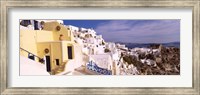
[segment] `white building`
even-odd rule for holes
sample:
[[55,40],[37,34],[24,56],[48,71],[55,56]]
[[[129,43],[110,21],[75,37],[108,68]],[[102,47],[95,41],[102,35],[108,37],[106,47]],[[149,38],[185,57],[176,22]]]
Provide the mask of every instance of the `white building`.
[[79,29],[79,28],[75,26],[70,25],[66,25],[67,28],[73,32],[76,32],[77,31],[78,33]]
[[97,55],[90,55],[90,60],[91,60],[96,63],[96,65],[100,67],[105,69],[112,70],[112,66],[113,68],[112,63],[113,62],[110,55],[108,54],[99,54]]
[[79,28],[79,32],[87,32],[88,29],[84,28]]
[[98,45],[98,44],[95,38],[93,38],[89,37],[91,38],[86,38],[86,43]]
[[113,52],[116,48],[115,43],[109,42],[107,42],[105,46],[106,46],[106,48]]
[[117,49],[115,52],[111,52],[111,53],[112,60],[116,61],[114,60],[118,61],[120,59],[120,55],[118,51],[117,53]]

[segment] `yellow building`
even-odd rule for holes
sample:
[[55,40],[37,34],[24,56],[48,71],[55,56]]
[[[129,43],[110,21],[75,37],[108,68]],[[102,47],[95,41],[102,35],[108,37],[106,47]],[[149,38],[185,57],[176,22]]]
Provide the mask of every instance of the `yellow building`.
[[[27,57],[29,53],[35,56],[40,58],[44,58],[47,69],[47,71],[53,74],[59,67],[65,66],[66,62],[73,59],[77,57],[74,57],[79,55],[75,55],[75,51],[74,46],[79,46],[78,44],[74,42],[74,37],[71,31],[69,31],[69,29],[63,25],[55,21],[56,22],[48,22],[44,23],[43,28],[42,30],[20,30],[20,54],[21,56],[25,56]],[[36,61],[40,61],[41,60],[35,59]],[[76,49],[80,49],[82,48],[78,48]]]

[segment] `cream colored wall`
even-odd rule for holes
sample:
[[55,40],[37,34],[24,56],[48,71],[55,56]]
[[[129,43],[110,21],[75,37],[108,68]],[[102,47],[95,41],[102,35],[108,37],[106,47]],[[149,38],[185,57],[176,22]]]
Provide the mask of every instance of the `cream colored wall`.
[[[32,53],[36,55],[38,55],[37,52],[37,42],[42,42],[53,41],[53,36],[52,31],[35,30],[34,30],[20,30],[20,47],[31,52]],[[27,53],[21,50],[20,51],[20,55],[22,55],[26,57],[27,55]]]
[[[37,47],[35,38],[36,36],[36,31],[32,30],[20,30],[20,48],[22,48],[36,55],[37,55]],[[26,52],[20,49],[20,55],[27,57],[28,55]]]
[[[72,60],[81,59],[82,53],[82,51],[80,47],[76,45],[74,46],[74,39],[73,35],[67,28],[60,24],[56,22],[47,22],[46,24],[45,22],[44,29],[42,30],[20,30],[20,47],[25,49],[38,56],[42,58],[44,58],[45,54],[44,53],[44,49],[47,48],[50,50],[51,60],[51,69],[53,69],[57,67],[55,63],[55,59],[59,59],[60,63],[68,61],[68,55],[67,46],[72,46],[72,55],[73,59]],[[29,55],[23,51],[20,50],[20,55],[27,57]],[[61,33],[62,34],[64,35],[63,39],[67,41],[59,41],[59,37]],[[60,26],[62,30],[58,31],[56,30],[56,26]],[[79,61],[78,65],[80,63]],[[76,56],[75,54],[76,51]],[[58,42],[55,42],[56,41]]]
[[52,31],[57,31],[56,28],[56,26],[60,25],[58,22],[54,21],[52,22],[45,22],[44,25],[43,30]]
[[[37,46],[37,51],[38,49],[37,53],[39,57],[44,58],[45,55],[44,51],[46,48],[50,50],[51,48],[51,44],[49,43],[38,43]],[[50,52],[50,51],[49,50],[49,52]]]
[[62,63],[62,57],[61,44],[60,42],[56,43],[51,43],[51,65],[52,69],[55,69],[57,67],[55,59],[59,59],[60,64],[59,62],[60,66]]
[[63,61],[62,59],[63,62],[67,62],[68,58],[68,53],[67,46],[68,44],[66,42],[62,41],[62,53],[63,51],[62,57]]
[[[53,35],[54,41],[59,41],[59,38],[62,33],[63,36],[63,40],[72,41],[74,41],[73,33],[72,32],[68,30],[68,28],[62,25],[57,22],[46,22],[44,25],[44,26],[43,30],[52,31],[53,31]],[[57,31],[56,28],[58,26],[60,26],[60,31]]]
[[40,42],[44,42],[53,41],[54,40],[53,36],[53,32],[51,31],[39,30],[41,31],[37,31],[36,34],[37,34],[36,38],[37,40],[35,41]]
[[63,63],[62,60],[62,55],[61,46],[61,42],[45,42],[43,43],[39,43],[37,44],[38,52],[38,56],[44,58],[45,54],[44,51],[46,48],[49,49],[50,55],[51,65],[51,69],[55,69],[57,67],[55,59],[59,59],[60,65]]

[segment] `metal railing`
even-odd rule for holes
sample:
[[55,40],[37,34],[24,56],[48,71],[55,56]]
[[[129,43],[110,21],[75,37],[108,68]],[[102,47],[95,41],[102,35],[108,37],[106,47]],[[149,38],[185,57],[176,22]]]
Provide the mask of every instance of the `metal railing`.
[[[40,63],[44,63],[44,59],[39,57],[39,56],[36,55],[27,50],[24,49],[20,47],[20,49],[28,53],[28,58],[30,54],[34,57],[38,58]],[[32,59],[32,60],[36,61],[33,59]]]

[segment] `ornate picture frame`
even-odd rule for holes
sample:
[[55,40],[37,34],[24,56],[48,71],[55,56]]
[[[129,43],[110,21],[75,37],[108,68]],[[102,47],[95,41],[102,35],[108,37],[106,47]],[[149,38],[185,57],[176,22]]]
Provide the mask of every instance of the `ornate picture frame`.
[[[0,85],[1,93],[2,95],[17,94],[23,95],[34,94],[70,94],[78,94],[76,95],[83,94],[109,94],[107,95],[114,94],[141,94],[141,95],[152,94],[161,95],[159,94],[170,95],[174,94],[177,95],[181,95],[185,94],[190,95],[200,95],[200,80],[199,76],[200,68],[200,57],[199,53],[200,45],[200,33],[199,35],[200,30],[199,26],[200,18],[200,0],[146,0],[148,1],[142,0],[113,0],[115,1],[107,0],[79,0],[74,1],[72,0],[48,0],[50,1],[42,0],[30,0],[32,1],[24,0],[1,0],[0,4],[1,6],[1,22],[0,43],[1,47],[0,52],[0,79],[1,80]],[[130,8],[128,7],[135,8],[142,7],[149,8],[153,7],[154,8],[192,8],[192,15],[193,19],[192,26],[193,30],[192,31],[192,45],[193,43],[192,50],[192,58],[193,64],[192,62],[193,68],[192,87],[161,87],[163,88],[157,87],[146,88],[142,87],[141,88],[133,87],[79,87],[75,88],[69,87],[44,87],[46,88],[40,87],[35,87],[37,88],[29,87],[24,88],[18,87],[8,87],[9,80],[8,79],[8,67],[9,57],[9,44],[8,33],[9,35],[8,26],[8,13],[9,9],[14,8],[20,8],[18,7],[25,8],[30,8],[34,7],[45,8],[58,8],[85,7],[96,8],[94,7],[107,8]]]

